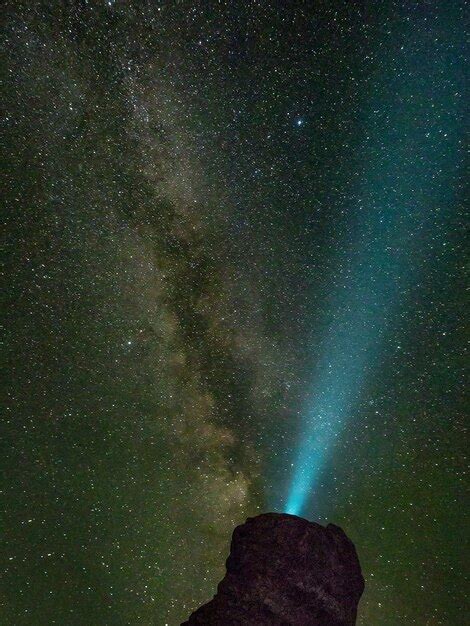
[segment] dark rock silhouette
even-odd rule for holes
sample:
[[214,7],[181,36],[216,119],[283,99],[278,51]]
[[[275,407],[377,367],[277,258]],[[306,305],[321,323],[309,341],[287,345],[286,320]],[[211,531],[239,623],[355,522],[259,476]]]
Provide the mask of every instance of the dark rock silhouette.
[[339,527],[329,524],[326,528],[299,517],[285,514],[267,513],[248,520],[234,530],[230,554],[226,563],[227,573],[219,584],[217,593],[212,600],[195,611],[182,626],[353,626],[356,622],[357,606],[364,588],[364,582],[354,545]]

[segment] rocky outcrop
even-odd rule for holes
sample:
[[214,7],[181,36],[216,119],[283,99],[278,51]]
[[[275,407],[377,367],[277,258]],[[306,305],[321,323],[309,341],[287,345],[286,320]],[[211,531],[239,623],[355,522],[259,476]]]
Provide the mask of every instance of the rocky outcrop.
[[236,528],[233,534],[230,554],[226,563],[227,571],[213,599],[193,613],[184,626],[353,626],[356,621],[357,606],[364,588],[364,582],[354,545],[339,527],[329,524],[326,528],[299,517],[285,514],[267,513],[248,520]]

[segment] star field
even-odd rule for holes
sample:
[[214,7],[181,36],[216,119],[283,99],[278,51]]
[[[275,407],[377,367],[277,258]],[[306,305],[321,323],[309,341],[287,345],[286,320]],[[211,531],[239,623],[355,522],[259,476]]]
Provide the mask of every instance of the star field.
[[464,4],[428,2],[149,2],[86,1],[7,3],[2,47],[6,61],[3,129],[5,150],[4,269],[4,404],[1,497],[2,530],[0,623],[7,625],[177,625],[213,594],[222,574],[233,527],[261,511],[290,509],[312,520],[340,524],[357,546],[366,582],[358,625],[461,624],[465,603],[464,503],[466,462],[464,387],[464,229],[463,120],[465,111]]

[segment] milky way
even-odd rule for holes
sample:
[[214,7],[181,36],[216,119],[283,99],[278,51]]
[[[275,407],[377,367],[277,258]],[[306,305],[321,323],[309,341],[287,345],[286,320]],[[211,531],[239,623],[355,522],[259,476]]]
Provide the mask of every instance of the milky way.
[[366,580],[359,624],[458,624],[461,620],[462,498],[465,463],[464,412],[461,401],[464,369],[462,112],[464,99],[463,3],[411,5],[401,2],[366,3],[150,2],[8,2],[4,19],[5,95],[5,357],[1,508],[3,519],[1,624],[180,624],[194,608],[211,597],[222,574],[233,527],[258,511],[288,508],[314,520],[340,524],[357,545]]

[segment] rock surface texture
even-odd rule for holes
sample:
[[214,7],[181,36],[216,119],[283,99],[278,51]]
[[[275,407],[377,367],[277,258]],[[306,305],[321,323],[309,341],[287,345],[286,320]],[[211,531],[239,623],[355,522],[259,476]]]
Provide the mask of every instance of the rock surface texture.
[[331,524],[325,527],[298,517],[285,514],[267,513],[248,520],[236,528],[233,534],[230,554],[226,563],[227,571],[213,599],[193,613],[184,626],[350,626],[356,623],[357,606],[364,588],[364,582],[354,545],[340,528]]

